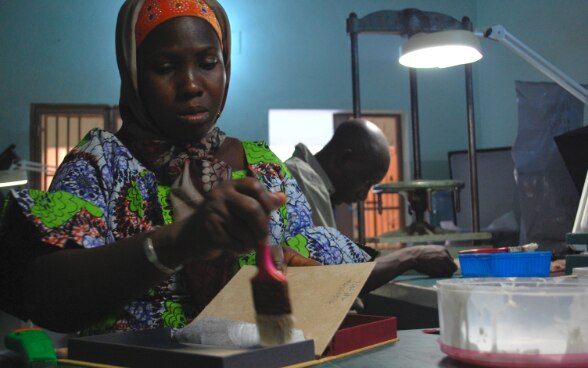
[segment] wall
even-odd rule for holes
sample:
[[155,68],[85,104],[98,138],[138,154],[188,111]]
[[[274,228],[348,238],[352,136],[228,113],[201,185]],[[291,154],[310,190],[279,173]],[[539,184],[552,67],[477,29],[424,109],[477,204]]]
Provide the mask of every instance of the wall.
[[29,112],[31,103],[100,103],[117,104],[119,83],[114,50],[114,31],[117,11],[122,1],[22,0],[0,0],[0,102],[0,151],[13,142],[17,145],[16,153],[27,159],[29,154]]
[[[351,79],[349,40],[345,30],[345,20],[353,10],[360,17],[377,10],[415,7],[425,10],[442,12],[458,19],[467,14],[477,28],[500,23],[578,81],[587,82],[588,49],[582,36],[588,33],[588,24],[583,20],[588,12],[588,0],[496,0],[492,1],[450,0],[297,0],[225,0],[224,4],[233,25],[233,74],[227,107],[218,124],[228,133],[246,139],[267,139],[267,117],[269,108],[332,109],[351,109]],[[28,157],[29,111],[31,103],[117,103],[119,84],[114,51],[114,25],[121,0],[0,0],[0,130],[0,150],[15,142],[20,156]],[[419,92],[423,177],[444,179],[447,175],[447,151],[467,148],[463,68],[419,72]],[[473,67],[478,140],[479,147],[510,146],[516,133],[516,102],[514,94],[514,80],[547,80],[501,46],[484,41],[485,58]],[[410,110],[407,70],[397,64],[397,50],[402,40],[396,36],[362,35],[359,42],[362,107],[366,110]]]
[[[549,0],[494,0],[477,2],[478,23],[481,29],[498,24],[502,25],[512,34],[573,79],[582,84],[588,83],[588,48],[586,38],[588,34],[588,23],[585,18],[588,13],[588,0],[565,0],[561,1]],[[512,145],[517,132],[517,111],[515,87],[515,81],[548,81],[550,80],[507,48],[493,41],[487,40],[483,42],[484,58],[475,66],[478,78],[477,83],[478,134],[480,147],[494,147]],[[586,109],[584,123],[588,120]]]

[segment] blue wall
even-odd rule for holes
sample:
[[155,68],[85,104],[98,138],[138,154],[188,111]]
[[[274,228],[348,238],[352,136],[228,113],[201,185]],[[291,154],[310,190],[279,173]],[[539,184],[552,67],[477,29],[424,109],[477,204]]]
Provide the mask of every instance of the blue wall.
[[116,104],[119,86],[114,47],[114,32],[117,11],[122,1],[95,1],[1,0],[0,5],[0,123],[2,130],[0,137],[0,150],[12,143],[16,144],[18,154],[28,159],[29,149],[30,103],[99,103]]
[[[494,0],[492,1],[478,1],[478,18],[477,23],[482,28],[500,24],[512,34],[573,79],[582,84],[588,83],[588,23],[586,19],[588,15],[588,0]],[[517,111],[515,87],[515,81],[550,81],[546,77],[505,47],[495,42],[488,40],[483,43],[484,59],[476,65],[477,73],[477,108],[479,119],[478,134],[480,146],[491,147],[513,144],[517,129]],[[584,122],[588,120],[585,113]]]
[[[345,21],[351,11],[361,16],[377,10],[415,7],[424,10],[443,12],[458,19],[465,15],[471,18],[476,29],[499,23],[572,77],[583,83],[588,82],[588,49],[586,45],[588,0],[394,0],[224,0],[233,28],[233,72],[228,103],[219,124],[229,134],[245,139],[267,139],[267,113],[269,108],[352,109],[349,40],[345,30]],[[28,157],[30,103],[76,103],[117,104],[119,84],[114,51],[114,25],[121,0],[0,0],[0,150],[15,142],[19,155]],[[429,178],[447,177],[447,151],[467,148],[463,68],[419,72],[419,91],[423,176]],[[514,88],[514,80],[548,80],[510,51],[490,41],[483,41],[486,57],[474,66],[474,80],[478,147],[492,147],[512,144],[516,133],[516,102]],[[360,35],[360,70],[363,110],[409,111],[408,72],[396,62],[401,38],[392,36]]]

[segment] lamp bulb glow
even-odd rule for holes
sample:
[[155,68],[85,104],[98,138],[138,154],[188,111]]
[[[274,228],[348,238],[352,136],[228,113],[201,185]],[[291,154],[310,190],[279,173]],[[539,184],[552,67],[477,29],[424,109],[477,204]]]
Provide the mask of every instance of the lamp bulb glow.
[[479,40],[472,32],[461,30],[452,30],[426,34],[422,33],[412,36],[405,44],[401,46],[400,53],[399,63],[407,67],[420,68],[442,68],[471,63],[480,60],[482,57]]

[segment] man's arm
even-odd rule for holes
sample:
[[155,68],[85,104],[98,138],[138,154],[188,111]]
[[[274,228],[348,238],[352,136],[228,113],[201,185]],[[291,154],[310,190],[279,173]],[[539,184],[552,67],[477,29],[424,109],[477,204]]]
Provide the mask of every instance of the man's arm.
[[434,245],[422,245],[420,246],[410,246],[381,256],[377,258],[375,267],[363,288],[362,293],[371,291],[385,284],[398,276],[411,269],[429,276],[438,278],[445,277],[451,277],[458,268],[444,246]]

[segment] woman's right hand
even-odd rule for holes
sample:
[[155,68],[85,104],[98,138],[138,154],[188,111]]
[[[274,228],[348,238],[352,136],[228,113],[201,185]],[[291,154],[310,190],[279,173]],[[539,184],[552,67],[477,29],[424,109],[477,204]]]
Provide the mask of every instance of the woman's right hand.
[[268,236],[270,216],[271,212],[278,208],[285,202],[286,198],[283,193],[271,193],[255,178],[247,177],[236,181],[226,181],[207,194],[202,202],[194,207],[194,213],[181,221],[174,223],[177,228],[177,235],[175,240],[180,248],[189,256],[202,259],[213,258],[219,255],[224,251],[236,254],[244,254],[255,248],[261,243],[265,242]]

